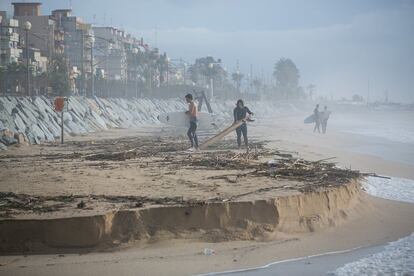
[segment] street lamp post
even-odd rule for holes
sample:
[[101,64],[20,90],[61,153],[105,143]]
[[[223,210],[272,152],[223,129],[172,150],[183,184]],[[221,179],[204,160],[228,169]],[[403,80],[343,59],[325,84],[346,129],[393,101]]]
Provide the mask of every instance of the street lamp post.
[[214,96],[214,90],[213,83],[214,85],[213,77],[213,73],[214,65],[220,65],[221,63],[221,59],[217,59],[219,60],[216,62],[212,62],[208,64],[208,66],[210,69],[210,96],[212,100]]
[[138,62],[137,57],[139,50],[137,48],[133,48],[132,51],[133,55],[134,53],[135,63],[135,95],[137,99],[138,97],[138,69],[137,71],[138,66]]
[[166,73],[167,79],[167,89],[169,92],[169,68],[170,58],[168,57],[166,58],[167,68],[167,75]]
[[214,63],[209,63],[209,65],[208,65],[210,69],[210,99],[213,99],[214,95],[213,80],[213,76],[212,72],[214,67]]
[[187,64],[185,63],[183,63],[184,72],[183,73],[184,87],[186,84],[186,76]]
[[85,64],[84,57],[85,59],[84,46],[84,36],[82,33],[81,38],[81,43],[80,47],[81,51],[81,93],[80,93],[81,95],[86,96],[85,81],[85,69],[84,62]]
[[95,96],[95,91],[94,76],[94,72],[93,55],[93,51],[94,37],[92,36],[90,40],[91,46],[91,58],[90,62],[91,70],[91,91],[92,97]]
[[30,22],[28,21],[27,20],[24,24],[24,27],[26,39],[25,47],[26,61],[26,92],[28,96],[31,96],[30,89],[30,76],[29,59],[29,50],[28,52],[29,46],[29,38],[28,33],[32,26]]

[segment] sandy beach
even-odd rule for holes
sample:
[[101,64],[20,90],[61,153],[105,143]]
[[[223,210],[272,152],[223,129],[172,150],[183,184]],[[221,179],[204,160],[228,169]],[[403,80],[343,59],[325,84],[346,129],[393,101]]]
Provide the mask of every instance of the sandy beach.
[[[354,248],[362,246],[380,245],[410,234],[413,230],[414,215],[412,211],[412,205],[373,198],[367,196],[365,203],[370,204],[366,210],[362,210],[357,219],[351,220],[339,227],[333,228],[304,235],[292,235],[280,240],[265,242],[239,241],[212,243],[184,240],[170,240],[144,245],[135,244],[130,247],[112,252],[106,252],[82,254],[67,254],[0,257],[1,263],[0,271],[2,275],[104,275],[110,275],[114,274],[127,275],[145,271],[144,275],[187,275],[252,267],[263,265],[275,261],[312,255],[327,252]],[[206,247],[214,250],[215,254],[207,257],[203,252]]]
[[[162,239],[152,242],[127,244],[115,250],[77,254],[36,255],[24,256],[0,256],[0,275],[114,275],[129,275],[137,273],[143,275],[189,275],[259,266],[276,261],[333,251],[381,245],[411,234],[414,230],[414,208],[412,204],[376,198],[362,192],[357,208],[353,209],[345,220],[338,225],[304,233],[292,233],[272,239],[259,241],[245,241],[207,242],[196,239]],[[407,162],[397,162],[379,152],[375,155],[355,151],[353,146],[372,143],[375,139],[341,131],[333,125],[326,135],[314,134],[310,126],[302,124],[300,119],[304,117],[300,114],[295,116],[262,120],[250,126],[249,133],[253,140],[269,140],[269,147],[291,152],[304,159],[317,160],[334,157],[339,166],[385,175],[402,177],[414,179],[414,165]],[[111,137],[162,135],[160,129],[148,128],[133,130],[112,130],[108,132],[91,134],[81,137],[72,137],[70,141],[87,141]],[[128,185],[118,186],[117,181],[129,182],[112,176],[104,184],[108,192],[122,194],[132,192],[126,189]],[[21,180],[20,191],[42,193],[42,186],[25,185],[22,180],[14,177],[16,181],[13,187]],[[93,192],[102,187],[86,186],[87,192]],[[23,154],[28,148],[18,148],[13,154]],[[214,254],[210,255],[203,254],[206,247],[214,250]],[[59,191],[59,187],[52,188],[46,192],[54,194]],[[228,183],[220,182],[221,189],[229,189]],[[6,191],[11,189],[5,181],[1,188]],[[192,193],[185,184],[180,191]],[[233,192],[232,189],[220,191],[225,194]],[[97,179],[106,178],[106,174],[101,176],[96,175]],[[72,186],[74,191],[79,190],[75,185],[76,180]],[[67,175],[66,180],[71,182],[71,176]],[[235,138],[231,136],[226,139],[231,141]],[[48,151],[47,147],[42,147],[42,151]],[[39,185],[45,181],[39,178]]]

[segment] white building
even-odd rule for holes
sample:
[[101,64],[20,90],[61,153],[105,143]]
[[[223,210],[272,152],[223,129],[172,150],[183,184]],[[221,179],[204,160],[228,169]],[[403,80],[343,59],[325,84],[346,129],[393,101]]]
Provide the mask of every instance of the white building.
[[59,29],[64,32],[64,49],[70,68],[70,72],[75,70],[79,72],[76,82],[77,90],[81,94],[85,95],[90,91],[91,67],[91,48],[93,45],[93,32],[90,24],[84,23],[81,18],[72,15],[72,9],[60,9],[52,11],[52,17],[57,23]]
[[102,69],[105,73],[105,78],[113,80],[125,80],[127,77],[127,55],[124,42],[127,38],[124,31],[111,27],[93,27],[94,36],[95,36],[94,58],[97,70]]
[[21,59],[22,55],[22,50],[19,44],[20,37],[17,31],[19,24],[18,20],[12,19],[7,18],[6,12],[0,11],[0,66],[5,66],[10,63],[17,62]]

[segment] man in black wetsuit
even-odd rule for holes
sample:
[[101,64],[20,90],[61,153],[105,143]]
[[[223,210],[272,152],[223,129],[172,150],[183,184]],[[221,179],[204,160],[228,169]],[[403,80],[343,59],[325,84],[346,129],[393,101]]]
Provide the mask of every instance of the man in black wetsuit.
[[[249,110],[249,108],[245,106],[243,100],[239,99],[237,102],[236,107],[234,110],[234,123],[241,120],[246,120],[247,118],[246,119],[247,114],[252,115],[254,114]],[[246,122],[244,122],[240,127],[236,128],[237,139],[237,143],[239,148],[241,147],[241,136],[243,133],[244,142],[247,150],[248,148],[247,125]]]

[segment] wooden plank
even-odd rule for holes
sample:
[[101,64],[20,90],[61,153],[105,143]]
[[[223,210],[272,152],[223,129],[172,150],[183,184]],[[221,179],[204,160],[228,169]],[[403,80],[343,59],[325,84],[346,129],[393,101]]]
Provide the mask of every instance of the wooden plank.
[[237,128],[243,124],[245,122],[242,120],[240,120],[225,129],[211,138],[204,142],[200,147],[200,149],[205,149],[212,144],[217,142],[219,141],[232,132]]

